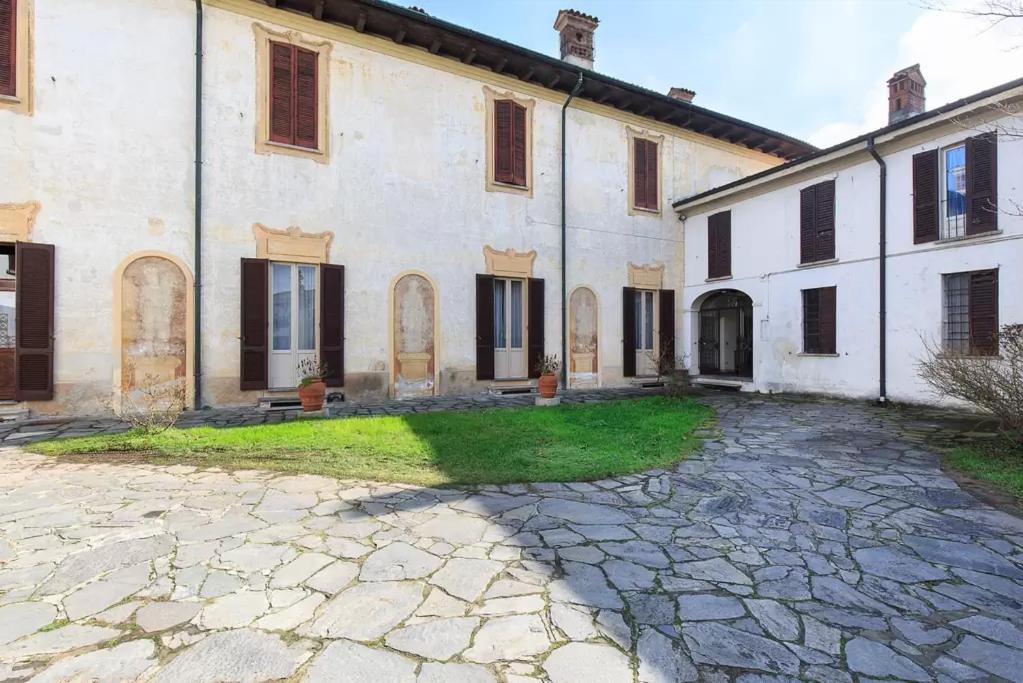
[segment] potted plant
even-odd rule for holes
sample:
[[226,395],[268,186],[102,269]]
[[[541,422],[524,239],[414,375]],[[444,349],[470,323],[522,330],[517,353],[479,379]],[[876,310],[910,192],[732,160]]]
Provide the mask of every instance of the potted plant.
[[315,358],[309,358],[301,359],[298,367],[300,379],[298,393],[304,412],[313,412],[321,410],[324,402],[326,386],[323,380],[328,371],[327,365],[321,363]]
[[557,356],[552,354],[544,354],[539,360],[536,368],[539,374],[538,388],[541,398],[549,399],[556,397],[558,386],[558,379],[557,374],[560,368],[560,363]]

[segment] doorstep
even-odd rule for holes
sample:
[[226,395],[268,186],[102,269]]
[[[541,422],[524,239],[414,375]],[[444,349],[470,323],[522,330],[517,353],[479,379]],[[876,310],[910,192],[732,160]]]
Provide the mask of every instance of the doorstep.
[[496,382],[489,385],[488,390],[489,394],[500,396],[534,394],[538,392],[534,383],[528,380],[520,381],[516,381],[506,381]]
[[[260,411],[276,411],[301,410],[301,402],[297,394],[291,395],[284,393],[274,395],[262,396],[258,399],[256,408]],[[343,392],[328,392],[325,397],[324,402],[325,406],[346,401]]]
[[751,379],[744,379],[736,377],[696,376],[690,381],[693,385],[713,388],[728,389],[740,391],[751,391],[753,387],[753,383]]

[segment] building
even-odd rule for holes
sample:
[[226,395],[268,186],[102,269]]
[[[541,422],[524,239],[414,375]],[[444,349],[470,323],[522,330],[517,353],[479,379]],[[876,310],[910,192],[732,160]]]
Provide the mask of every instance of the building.
[[765,392],[807,392],[930,403],[937,398],[918,377],[917,365],[928,343],[959,353],[993,357],[998,351],[991,336],[1001,324],[1023,323],[1023,183],[1022,79],[924,112],[924,81],[918,65],[899,72],[889,81],[889,126],[674,203],[684,224],[685,248],[682,334],[692,369],[703,381]]
[[95,413],[153,387],[183,386],[190,404],[230,407],[293,394],[303,359],[325,362],[329,386],[350,398],[478,392],[525,385],[541,352],[567,356],[572,386],[627,384],[652,369],[653,356],[683,350],[676,329],[682,310],[683,243],[671,203],[815,151],[803,142],[698,106],[684,87],[666,96],[594,72],[596,18],[568,10],[557,17],[563,59],[556,59],[378,0],[0,0],[0,251],[7,263],[0,286],[0,399],[39,413]]

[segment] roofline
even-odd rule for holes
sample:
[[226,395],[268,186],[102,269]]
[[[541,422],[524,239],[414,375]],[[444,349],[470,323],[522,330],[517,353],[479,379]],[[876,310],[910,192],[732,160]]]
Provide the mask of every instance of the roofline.
[[861,145],[873,139],[899,131],[989,98],[999,95],[1023,86],[1023,78],[1019,78],[946,104],[939,107],[850,139],[827,148],[821,149],[788,162],[674,202],[672,205],[675,210],[706,200],[727,196],[732,191],[758,182],[766,178],[772,177],[822,158],[831,156],[838,152]]

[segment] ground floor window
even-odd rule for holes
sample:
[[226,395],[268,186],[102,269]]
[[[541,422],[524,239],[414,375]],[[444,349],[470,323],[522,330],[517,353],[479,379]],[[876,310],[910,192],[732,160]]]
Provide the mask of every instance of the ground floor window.
[[270,362],[270,388],[291,388],[297,386],[300,380],[298,366],[304,360],[309,358],[316,359],[318,350],[317,339],[318,320],[317,315],[317,291],[318,267],[314,265],[271,262],[271,281],[272,293],[269,313],[272,329],[271,333],[272,343]]
[[623,341],[622,372],[624,377],[653,377],[658,375],[661,364],[672,367],[675,362],[675,341],[674,290],[625,287],[623,291],[622,336]]
[[520,279],[494,278],[494,301],[495,379],[525,378],[528,373],[526,365],[525,330],[526,325],[524,300],[525,296],[525,281]]
[[997,269],[949,274],[943,275],[943,347],[946,352],[977,355],[992,355],[998,353],[996,335],[998,328],[998,284]]
[[636,290],[634,294],[635,318],[636,362],[636,376],[651,376],[657,374],[657,359],[655,353],[655,325],[657,304],[654,290]]
[[16,313],[15,248],[14,244],[0,244],[0,400],[15,400],[16,392]]
[[836,287],[831,287],[818,288],[803,290],[803,352],[809,354],[836,354]]
[[511,379],[538,378],[537,365],[544,352],[544,280],[537,278],[514,278],[480,274],[476,276],[476,372],[478,380]]

